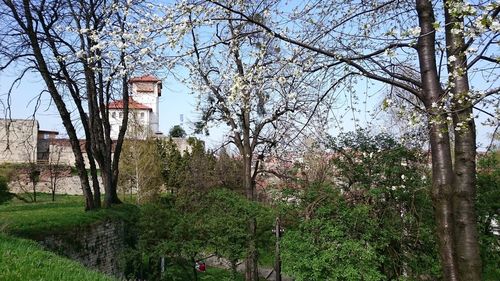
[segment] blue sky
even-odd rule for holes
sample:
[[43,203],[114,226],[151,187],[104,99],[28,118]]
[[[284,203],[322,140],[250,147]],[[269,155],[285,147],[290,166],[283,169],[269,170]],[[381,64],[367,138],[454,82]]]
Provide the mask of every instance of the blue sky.
[[[193,132],[191,124],[197,120],[199,114],[195,110],[196,98],[187,87],[172,78],[166,77],[163,81],[163,90],[160,99],[160,130],[167,135],[171,127],[180,123],[180,116],[183,115],[184,122],[183,126],[190,135]],[[21,82],[18,86],[14,88],[11,98],[11,117],[15,119],[20,119],[31,118],[36,108],[38,94],[43,90],[44,85],[38,73],[29,73]],[[40,129],[59,131],[63,137],[65,133],[58,112],[51,102],[50,97],[48,93],[43,93],[40,99],[40,103],[35,115],[40,124]],[[7,101],[6,93],[10,85],[17,75],[12,68],[8,71],[0,72],[0,99],[2,103],[0,107],[1,118],[5,118],[6,113],[4,106]],[[197,135],[206,141],[209,147],[215,148],[223,142],[225,130],[224,126],[211,128],[209,137]],[[483,150],[489,143],[488,133],[491,133],[491,128],[480,125],[481,117],[477,123],[478,129],[478,141],[479,149]],[[367,108],[371,110],[371,107],[379,105],[382,100],[378,94],[375,98],[367,99]],[[347,130],[352,129],[353,125],[351,120],[352,114],[347,114],[343,122]],[[368,118],[361,114],[360,119],[362,125]],[[360,90],[364,92],[367,91],[360,86]],[[335,134],[333,130],[329,132]]]
[[[64,135],[64,128],[56,108],[51,102],[49,93],[42,93],[39,105],[37,109],[37,98],[39,94],[44,88],[44,83],[38,73],[31,73],[26,75],[19,85],[13,89],[11,97],[11,118],[16,119],[23,119],[32,118],[36,108],[35,116],[40,125],[40,129],[59,131],[61,135]],[[167,135],[170,128],[181,123],[181,114],[183,117],[183,127],[188,133],[192,133],[191,123],[197,120],[199,114],[195,111],[196,99],[194,95],[190,94],[190,90],[180,83],[171,78],[163,79],[163,90],[160,99],[160,130]],[[7,113],[5,109],[7,102],[7,92],[11,84],[16,78],[18,74],[13,68],[0,73],[0,118],[5,118]],[[214,146],[222,142],[223,136],[223,129],[213,128],[209,137],[199,136],[208,141],[208,143]]]

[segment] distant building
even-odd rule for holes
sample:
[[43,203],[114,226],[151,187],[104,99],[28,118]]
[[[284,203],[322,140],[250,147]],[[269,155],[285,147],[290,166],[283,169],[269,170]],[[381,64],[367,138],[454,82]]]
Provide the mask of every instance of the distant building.
[[59,133],[57,131],[39,130],[38,129],[37,136],[37,162],[49,162],[50,158],[50,148],[51,144],[56,138]]
[[[129,102],[129,116],[127,132],[127,138],[144,139],[149,136],[153,136],[161,134],[159,131],[159,97],[161,96],[162,82],[154,76],[150,75],[143,75],[145,76],[135,77],[129,80],[131,91]],[[111,134],[111,139],[116,140],[120,130],[123,118],[124,100],[117,100],[112,102],[108,105],[110,117]]]
[[[55,163],[74,166],[75,160],[69,139],[58,139],[58,131],[40,130],[37,120],[15,120],[0,119],[0,163],[26,163],[30,162],[47,163]],[[126,139],[145,139],[149,137],[166,138],[159,130],[159,97],[161,96],[162,84],[161,80],[151,75],[130,78],[129,118]],[[117,140],[123,118],[124,100],[116,100],[108,103],[110,125],[111,129],[110,134],[112,140]],[[173,138],[180,151],[190,151],[190,147],[185,138]],[[89,165],[86,151],[85,140],[80,140],[80,145],[86,166]]]

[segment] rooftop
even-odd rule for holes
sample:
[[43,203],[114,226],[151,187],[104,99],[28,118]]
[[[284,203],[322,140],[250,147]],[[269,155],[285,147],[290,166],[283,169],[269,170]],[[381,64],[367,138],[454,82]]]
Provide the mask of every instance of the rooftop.
[[[131,98],[129,98],[129,109],[151,110],[152,110],[152,108],[148,106],[143,104],[136,101]],[[124,101],[122,100],[118,100],[111,102],[108,106],[109,109],[123,109],[124,107]]]
[[150,74],[147,74],[142,76],[136,77],[131,77],[133,78],[129,79],[129,83],[140,82],[160,82],[162,81],[155,76]]

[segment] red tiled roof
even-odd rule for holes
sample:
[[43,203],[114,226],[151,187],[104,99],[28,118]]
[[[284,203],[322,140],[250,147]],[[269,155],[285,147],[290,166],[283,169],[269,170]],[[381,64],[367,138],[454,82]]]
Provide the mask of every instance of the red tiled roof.
[[161,80],[157,78],[157,77],[153,75],[148,74],[146,75],[145,75],[137,77],[131,77],[133,78],[129,79],[129,83],[138,82],[161,82]]
[[[136,101],[131,98],[129,100],[129,109],[135,109],[152,110],[152,108]],[[124,104],[123,100],[117,100],[112,102],[108,105],[108,109],[122,109],[124,108]]]

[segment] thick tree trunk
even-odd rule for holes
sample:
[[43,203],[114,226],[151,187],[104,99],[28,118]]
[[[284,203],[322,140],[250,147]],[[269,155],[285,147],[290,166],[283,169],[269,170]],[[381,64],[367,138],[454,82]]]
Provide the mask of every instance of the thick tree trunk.
[[455,258],[454,241],[454,228],[453,207],[451,199],[453,192],[452,188],[453,178],[451,154],[449,137],[446,124],[435,124],[430,126],[430,140],[432,159],[432,198],[435,214],[440,257],[443,271],[444,280],[459,280],[458,275],[457,266]]
[[[247,250],[247,257],[245,263],[246,267],[245,278],[246,281],[258,281],[257,257],[256,236],[256,218],[252,217],[248,222],[247,226],[250,237],[248,241]],[[243,156],[244,160],[244,166],[245,184],[246,196],[249,201],[255,201],[255,195],[254,186],[252,182],[252,156],[249,151],[249,145]]]
[[[462,32],[453,32],[453,28],[462,29],[463,17],[450,14],[449,7],[452,1],[444,1],[445,13],[446,40],[448,63],[448,72],[450,76],[451,92],[453,96],[453,120],[455,148],[455,174],[453,199],[454,221],[454,228],[456,259],[461,280],[481,281],[481,260],[479,250],[477,224],[474,202],[476,193],[476,142],[475,138],[476,134],[471,101],[469,99],[469,87],[467,69],[467,60],[465,54],[465,41]],[[453,5],[462,5],[465,3],[454,1]]]
[[458,281],[458,271],[455,258],[454,243],[454,226],[452,198],[452,191],[453,175],[451,154],[449,136],[445,115],[439,111],[439,107],[433,107],[432,103],[439,103],[443,91],[440,85],[438,73],[435,58],[435,31],[433,25],[435,19],[432,4],[429,0],[416,0],[416,6],[421,32],[418,41],[417,49],[419,61],[421,78],[423,88],[422,97],[427,110],[430,114],[429,121],[435,121],[429,124],[429,129],[432,160],[432,197],[435,210],[436,224],[436,229],[438,238],[439,250],[443,273],[444,280],[454,281]]
[[104,207],[108,208],[112,206],[114,204],[120,204],[122,203],[120,199],[118,197],[116,190],[116,186],[117,185],[113,186],[112,175],[110,171],[108,169],[107,173],[102,173],[102,177],[105,193],[104,203]]
[[[253,153],[250,136],[250,115],[246,106],[242,109],[243,123],[242,121],[243,138],[241,144],[242,146],[240,151],[243,157],[244,178],[244,182],[246,194],[246,198],[250,201],[255,201],[255,186],[253,181],[252,170]],[[247,281],[258,281],[258,272],[257,263],[258,259],[256,243],[256,232],[257,222],[255,217],[251,217],[247,225],[249,236],[247,251],[245,279]],[[243,101],[247,104],[249,99],[247,98]],[[239,63],[238,65],[242,70],[242,67]],[[239,54],[235,56],[239,59]]]
[[463,121],[473,113],[471,108],[453,116],[455,126],[462,121],[467,125],[459,131],[455,133],[455,179],[453,201],[455,229],[455,246],[458,266],[459,268],[460,280],[466,280],[477,281],[481,280],[481,270],[482,270],[478,239],[477,224],[474,202],[476,194],[476,167],[475,160],[476,156],[475,139],[475,125],[473,119],[468,121]]
[[95,208],[90,187],[89,182],[79,141],[74,127],[71,120],[71,116],[50,74],[47,64],[44,59],[40,43],[37,36],[37,32],[33,25],[33,17],[31,13],[30,0],[23,0],[23,11],[26,22],[19,16],[18,12],[14,6],[9,6],[14,15],[15,18],[19,25],[26,33],[28,37],[30,46],[33,52],[38,68],[38,70],[42,77],[61,117],[64,126],[68,134],[73,152],[75,156],[75,163],[82,186],[83,194],[85,198],[85,210],[90,210]]

